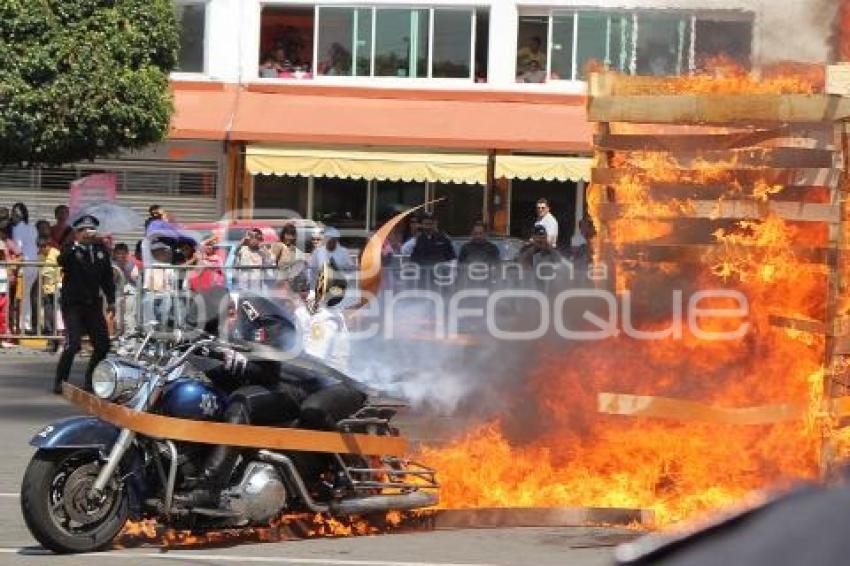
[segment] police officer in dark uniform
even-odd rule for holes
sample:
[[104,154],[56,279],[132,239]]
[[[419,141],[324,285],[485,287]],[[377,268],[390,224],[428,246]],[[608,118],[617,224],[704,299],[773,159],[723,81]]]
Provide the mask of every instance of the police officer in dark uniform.
[[[365,400],[365,396],[350,379],[316,359],[298,353],[302,339],[300,330],[293,316],[281,303],[250,293],[245,293],[238,299],[235,332],[229,338],[236,343],[249,344],[251,349],[247,354],[227,348],[209,354],[223,362],[218,368],[206,371],[206,375],[220,388],[229,393],[224,419],[227,423],[261,425],[284,424],[306,428],[333,429],[337,421],[356,411]],[[241,448],[219,445],[211,449],[197,477],[188,479],[186,494],[180,494],[177,499],[191,507],[214,508],[219,505],[219,494],[228,486]]]
[[64,246],[58,259],[63,275],[60,305],[66,331],[65,345],[57,367],[54,385],[54,393],[61,393],[62,382],[67,381],[74,358],[80,349],[83,335],[87,333],[93,345],[93,351],[85,376],[85,389],[91,391],[92,373],[96,365],[105,358],[109,350],[110,342],[101,293],[106,297],[106,310],[110,313],[115,313],[115,288],[109,251],[95,234],[100,223],[94,216],[86,215],[73,222],[73,239]]

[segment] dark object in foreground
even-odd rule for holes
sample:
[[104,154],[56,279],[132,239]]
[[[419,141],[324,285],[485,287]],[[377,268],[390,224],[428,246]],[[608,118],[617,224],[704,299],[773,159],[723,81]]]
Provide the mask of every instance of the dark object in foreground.
[[797,489],[760,507],[737,514],[700,530],[676,535],[653,535],[619,547],[616,554],[618,564],[632,566],[714,566],[719,564],[757,566],[837,566],[847,564],[850,553],[850,538],[848,534],[848,520],[850,516],[850,487],[844,486],[824,488],[806,486]]

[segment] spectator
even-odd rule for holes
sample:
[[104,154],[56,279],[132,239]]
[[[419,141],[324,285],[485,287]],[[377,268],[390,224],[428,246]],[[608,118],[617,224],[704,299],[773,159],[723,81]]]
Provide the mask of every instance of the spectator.
[[485,263],[491,265],[500,262],[500,253],[498,247],[487,239],[483,222],[478,221],[473,224],[470,241],[461,247],[458,259],[459,263]]
[[144,226],[146,231],[151,223],[158,220],[168,221],[168,215],[164,208],[157,204],[153,204],[148,208],[149,215],[145,222]]
[[60,205],[55,207],[54,212],[55,224],[50,227],[50,237],[56,247],[61,247],[71,230],[68,221],[70,213],[69,207],[65,205]]
[[285,224],[280,233],[280,243],[277,248],[274,255],[274,262],[277,267],[280,280],[285,281],[289,281],[295,276],[294,266],[299,265],[305,260],[305,254],[296,246],[297,236],[297,232],[296,227],[292,224]]
[[438,231],[435,218],[432,214],[424,214],[421,220],[421,234],[417,237],[415,245],[411,255],[411,260],[421,265],[431,265],[456,259],[456,255],[453,248],[451,241],[446,235]]
[[150,247],[153,263],[144,270],[144,277],[143,286],[148,295],[145,299],[146,320],[155,320],[167,326],[171,312],[172,297],[177,288],[177,275],[172,267],[172,249],[164,242],[153,242]]
[[142,270],[143,266],[143,240],[137,240],[135,248],[133,258],[138,269]]
[[[31,308],[33,315],[33,329],[37,335],[42,327],[44,335],[53,335],[56,329],[55,323],[56,319],[55,307],[56,303],[56,295],[59,278],[58,260],[60,253],[59,249],[53,246],[53,242],[48,235],[38,237],[38,262],[45,264],[41,269],[41,301],[39,306],[38,297],[38,279],[33,283],[31,291]],[[52,340],[48,351],[56,352],[58,348],[58,342]],[[43,325],[38,324],[41,318],[39,311],[43,312],[44,320]]]
[[317,228],[313,230],[310,240],[307,244],[305,252],[310,257],[314,251],[322,246],[323,236],[322,230]]
[[262,60],[259,70],[259,76],[262,78],[278,78],[282,70],[277,63],[273,54],[269,52]]
[[410,256],[413,252],[418,237],[421,233],[421,221],[419,216],[414,216],[410,218],[408,232],[406,241],[401,245],[401,254],[403,255]]
[[212,237],[200,243],[193,262],[198,268],[190,273],[188,279],[188,287],[191,291],[198,292],[207,291],[211,289],[224,286],[225,282],[225,278],[221,268],[223,264],[222,259],[215,247],[217,241],[217,237]]
[[311,284],[315,284],[319,272],[326,264],[332,260],[336,269],[342,272],[351,271],[355,268],[354,264],[351,259],[349,250],[339,243],[340,234],[338,230],[329,226],[324,233],[324,244],[313,251],[309,263]]
[[51,236],[51,227],[49,221],[42,219],[43,220],[38,220],[35,224],[36,231],[39,238],[43,237],[50,238]]
[[542,41],[540,37],[534,36],[529,39],[528,43],[517,52],[517,75],[519,76],[531,71],[534,65],[538,69],[546,69],[546,55],[542,47]]
[[541,263],[549,263],[554,264],[559,263],[562,259],[560,255],[551,245],[550,239],[545,227],[541,224],[537,224],[534,228],[532,240],[521,249],[517,256],[517,261],[522,265],[527,268],[536,270]]
[[[7,246],[5,242],[5,233],[0,234],[0,335],[8,333],[9,329],[7,324],[7,320],[9,315],[9,295],[10,289],[9,274],[10,270],[5,263],[9,259],[7,256]],[[3,338],[0,347],[7,347],[14,345]]]
[[518,76],[518,82],[527,83],[544,83],[546,80],[546,71],[540,67],[538,60],[531,60],[529,63],[529,68]]
[[535,222],[535,226],[540,225],[544,227],[548,237],[550,246],[554,248],[557,247],[558,235],[558,223],[554,216],[551,214],[550,207],[548,200],[544,198],[539,198],[536,205],[537,218]]
[[121,299],[121,307],[116,315],[120,331],[125,334],[133,331],[136,326],[136,291],[139,275],[139,269],[134,259],[130,257],[128,246],[124,243],[117,243],[114,248],[112,257],[114,269],[124,275],[121,279],[116,281],[116,291]]
[[[36,262],[38,257],[37,233],[34,227],[29,224],[29,213],[25,204],[19,202],[14,204],[11,211],[12,237],[21,253],[23,261]],[[32,331],[31,291],[32,285],[36,280],[38,272],[37,267],[24,267],[19,273],[19,284],[17,288],[16,297],[19,301],[21,313],[20,322],[21,328],[26,331]]]
[[262,289],[264,277],[264,269],[273,266],[273,259],[268,249],[263,244],[263,232],[257,228],[248,230],[237,253],[235,265],[240,268],[236,273],[236,279],[240,290],[251,290],[258,291]]

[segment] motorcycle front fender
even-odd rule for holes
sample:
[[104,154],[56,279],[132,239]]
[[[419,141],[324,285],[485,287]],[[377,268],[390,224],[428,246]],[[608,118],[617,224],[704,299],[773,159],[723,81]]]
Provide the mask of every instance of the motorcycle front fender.
[[40,449],[66,449],[93,448],[103,452],[113,445],[121,430],[109,423],[95,417],[87,416],[75,416],[51,423],[38,432],[30,441],[30,445]]
[[[46,426],[31,439],[30,445],[42,450],[91,449],[99,451],[105,457],[121,432],[119,428],[98,418],[89,416],[75,416],[58,421]],[[146,492],[144,468],[144,456],[135,446],[124,458],[128,474],[125,480],[129,489],[131,518],[138,519],[141,515],[141,503]]]

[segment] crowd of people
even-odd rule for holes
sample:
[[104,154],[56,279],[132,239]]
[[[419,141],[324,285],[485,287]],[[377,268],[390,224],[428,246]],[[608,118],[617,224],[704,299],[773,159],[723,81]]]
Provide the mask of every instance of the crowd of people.
[[[111,322],[110,333],[135,329],[138,320],[166,320],[175,307],[175,297],[181,293],[195,293],[219,286],[262,292],[285,285],[308,288],[314,284],[322,267],[329,263],[342,274],[355,272],[357,265],[357,252],[342,245],[340,232],[332,227],[310,227],[310,232],[299,241],[299,231],[294,223],[286,223],[277,233],[268,227],[248,227],[241,241],[222,243],[216,234],[200,241],[173,228],[168,212],[160,205],[151,205],[144,224],[146,238],[132,244],[112,241],[109,236],[98,236],[98,241],[109,258],[120,308]],[[62,280],[60,251],[74,243],[75,228],[69,222],[70,212],[67,205],[56,206],[53,221],[31,219],[26,204],[18,202],[10,208],[0,206],[0,335],[6,335],[1,346],[15,345],[10,336],[58,336],[65,327],[58,307]],[[381,251],[386,259],[398,256],[423,267],[442,263],[494,265],[507,258],[532,269],[542,262],[556,263],[564,258],[557,246],[559,227],[546,199],[539,199],[530,239],[514,257],[508,257],[488,238],[486,225],[478,220],[472,225],[468,240],[461,246],[455,246],[450,237],[439,229],[438,217],[431,213],[414,214],[403,228],[393,232]],[[581,225],[581,231],[591,238],[592,226]],[[48,348],[55,351],[59,344],[54,339]]]

